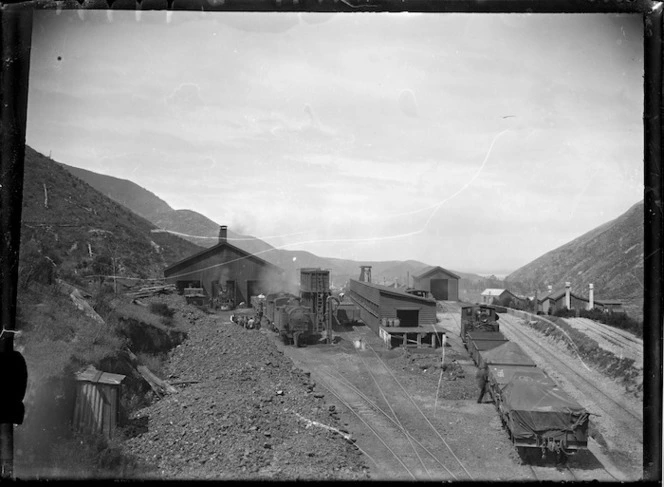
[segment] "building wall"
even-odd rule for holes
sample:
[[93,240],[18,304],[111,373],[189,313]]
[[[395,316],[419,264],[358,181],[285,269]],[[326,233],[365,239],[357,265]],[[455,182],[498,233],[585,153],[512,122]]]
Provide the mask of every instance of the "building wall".
[[422,278],[414,278],[414,288],[421,289],[431,292],[431,279],[444,279],[448,280],[448,300],[455,301],[459,301],[459,286],[457,278],[441,271],[437,271]]
[[407,297],[403,297],[386,294],[381,293],[380,300],[380,318],[397,318],[397,309],[411,309],[416,308],[418,311],[418,326],[423,326],[437,323],[436,310],[436,302],[427,303],[420,300],[410,299]]
[[378,333],[379,320],[380,316],[379,310],[380,300],[379,290],[360,281],[351,279],[350,284],[349,296],[360,309],[360,319],[375,332]]
[[220,247],[216,252],[205,255],[191,262],[186,266],[165,276],[167,283],[175,284],[179,281],[199,281],[209,297],[213,295],[212,281],[220,282],[222,286],[226,286],[226,281],[231,280],[235,281],[236,287],[235,292],[236,304],[242,301],[249,303],[250,296],[247,295],[247,281],[259,281],[262,293],[278,292],[285,287],[281,274],[276,270],[266,265],[251,259],[229,247]]
[[349,296],[360,309],[360,317],[364,323],[377,333],[382,318],[397,318],[397,309],[411,309],[416,308],[418,311],[418,316],[419,326],[434,324],[437,322],[435,301],[424,301],[418,297],[398,296],[384,292],[378,288],[374,287],[363,282],[351,279],[350,286]]
[[100,383],[81,382],[77,382],[76,387],[76,400],[73,421],[73,427],[77,431],[93,434],[101,434],[107,438],[111,438],[116,430],[118,417],[119,405],[119,386]]

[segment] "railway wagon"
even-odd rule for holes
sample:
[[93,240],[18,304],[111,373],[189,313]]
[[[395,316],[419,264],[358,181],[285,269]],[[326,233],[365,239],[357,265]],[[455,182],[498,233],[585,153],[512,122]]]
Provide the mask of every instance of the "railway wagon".
[[554,453],[558,462],[563,463],[567,456],[587,447],[589,413],[563,390],[543,371],[539,368],[517,344],[509,341],[489,350],[479,351],[478,366],[488,368],[488,380],[489,392],[494,401],[502,422],[506,428],[515,447],[521,451],[526,459],[540,452],[543,457],[548,450]]
[[476,304],[474,305],[466,305],[461,307],[461,316],[460,335],[465,344],[467,337],[467,333],[474,331],[499,332],[499,325],[498,323],[499,317],[494,306]]
[[479,363],[479,352],[489,350],[508,342],[508,339],[500,332],[471,331],[466,334],[467,339],[465,345],[469,352],[475,363]]

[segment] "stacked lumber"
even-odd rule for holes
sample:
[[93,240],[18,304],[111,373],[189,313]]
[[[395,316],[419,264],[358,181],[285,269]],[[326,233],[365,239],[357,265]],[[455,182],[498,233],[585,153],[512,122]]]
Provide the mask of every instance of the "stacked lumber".
[[126,295],[136,298],[153,296],[160,294],[167,294],[175,292],[176,289],[174,284],[167,284],[169,285],[164,285],[145,287],[140,288],[138,291],[130,292],[126,293]]

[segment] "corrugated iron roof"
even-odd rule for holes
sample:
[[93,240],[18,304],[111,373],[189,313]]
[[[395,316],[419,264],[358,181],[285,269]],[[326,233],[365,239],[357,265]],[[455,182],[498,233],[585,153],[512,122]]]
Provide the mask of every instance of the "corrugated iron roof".
[[173,264],[164,269],[164,276],[168,278],[168,274],[175,272],[176,268],[185,266],[190,261],[208,254],[214,253],[225,246],[243,255],[247,258],[258,262],[262,264],[273,268],[279,272],[283,273],[284,272],[282,268],[270,262],[225,241],[217,244],[209,248],[200,251]]
[[402,288],[395,288],[373,283],[352,279],[350,280],[362,284],[378,289],[382,293],[395,295],[399,297],[405,297],[429,303],[435,303],[435,299],[425,298],[412,294],[408,293]]
[[502,293],[506,291],[506,289],[488,288],[481,293],[481,295],[486,296],[498,296],[502,294]]
[[417,279],[423,278],[430,274],[435,272],[437,271],[441,271],[455,278],[460,279],[460,276],[459,276],[452,272],[439,266],[433,266],[426,269],[421,273],[417,275],[412,276]]
[[99,383],[113,385],[120,385],[126,376],[124,375],[110,373],[97,370],[94,366],[90,365],[87,369],[76,373],[76,381],[83,382]]

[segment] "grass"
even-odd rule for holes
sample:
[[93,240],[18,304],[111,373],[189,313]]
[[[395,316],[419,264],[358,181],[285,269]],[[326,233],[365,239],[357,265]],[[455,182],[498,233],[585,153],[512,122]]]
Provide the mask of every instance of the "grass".
[[[108,286],[93,286],[89,292],[94,295],[89,301],[105,322],[101,323],[89,317],[75,307],[65,288],[57,284],[45,284],[37,280],[33,280],[19,291],[17,313],[17,327],[22,333],[15,340],[15,348],[23,351],[28,366],[29,382],[26,398],[26,421],[17,431],[17,443],[20,447],[22,462],[39,464],[50,473],[68,477],[83,478],[103,476],[117,478],[137,475],[145,469],[136,465],[135,460],[122,454],[118,444],[122,438],[109,442],[98,438],[73,435],[69,428],[72,417],[74,396],[73,373],[91,364],[100,370],[126,375],[120,400],[120,432],[124,424],[128,426],[131,412],[148,405],[154,397],[150,388],[128,363],[123,351],[129,340],[123,320],[130,314],[139,329],[148,330],[154,327],[165,331],[163,320],[174,320],[174,310],[165,305],[152,306],[153,310],[133,304],[126,298],[113,294]],[[150,353],[137,351],[138,360],[157,375],[163,377],[165,351]],[[165,334],[157,330],[145,337]],[[156,340],[164,346],[171,342]]]
[[[578,353],[583,360],[593,365],[610,377],[621,380],[628,391],[633,387],[640,372],[634,366],[634,359],[619,358],[609,351],[602,349],[596,341],[572,327],[561,318],[556,316],[546,318],[553,323],[540,319],[527,322],[530,327],[565,344],[568,349],[574,353]],[[637,392],[643,388],[642,383],[636,386]]]

